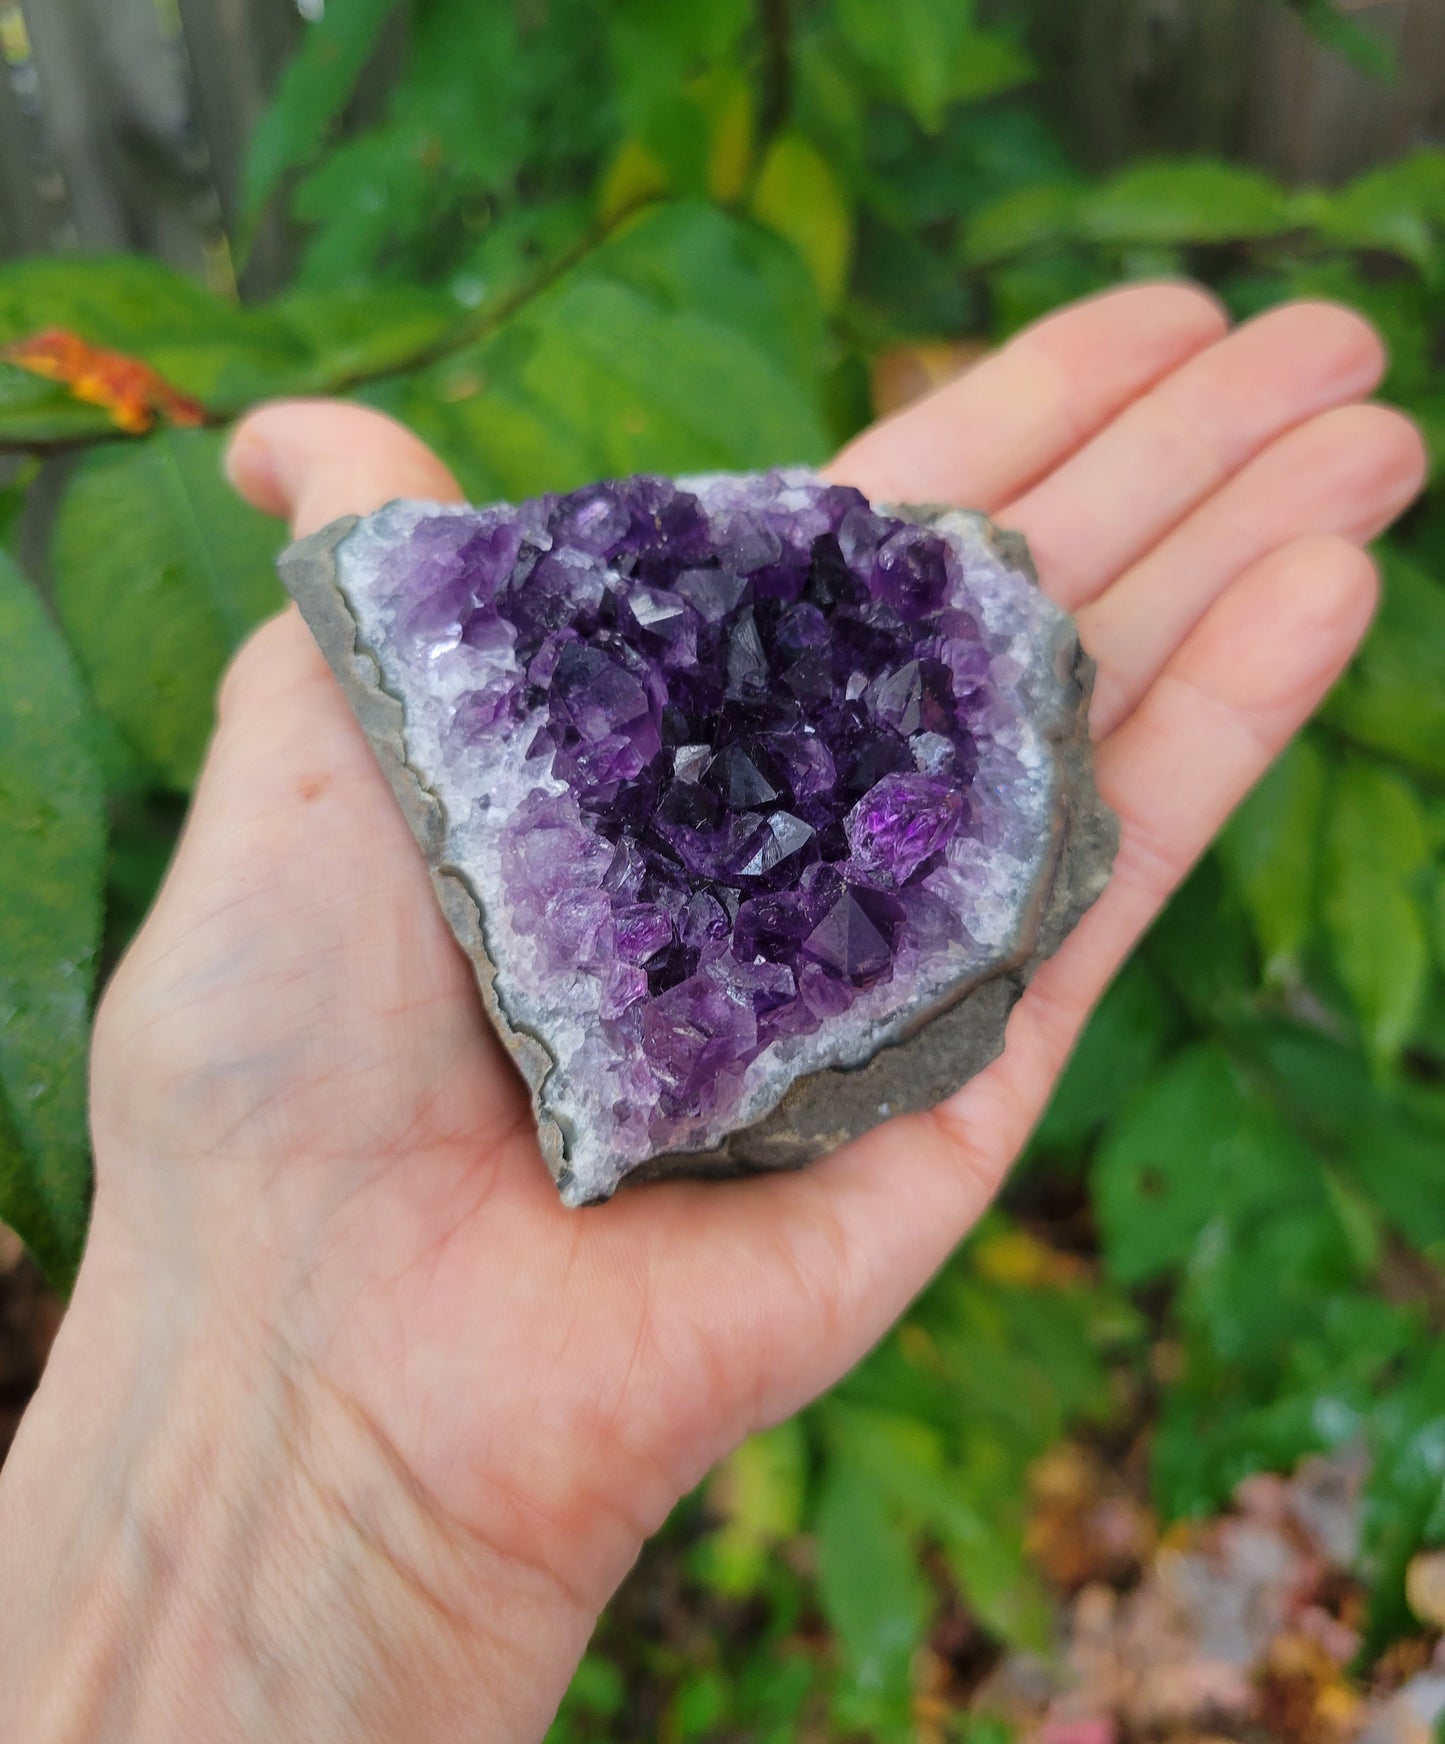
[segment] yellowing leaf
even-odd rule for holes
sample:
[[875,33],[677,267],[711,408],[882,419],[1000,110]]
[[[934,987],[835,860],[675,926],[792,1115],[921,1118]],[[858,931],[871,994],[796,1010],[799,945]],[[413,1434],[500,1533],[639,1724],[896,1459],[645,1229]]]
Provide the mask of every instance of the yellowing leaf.
[[980,1238],[973,1246],[974,1269],[981,1278],[990,1283],[1027,1289],[1067,1288],[1088,1280],[1091,1268],[1081,1259],[1055,1249],[1019,1228],[1002,1226]]
[[773,1546],[799,1531],[805,1492],[807,1452],[802,1428],[795,1418],[748,1439],[717,1469],[707,1488],[709,1508],[722,1517],[723,1525],[706,1543],[705,1577],[716,1592],[742,1598],[757,1588]]
[[745,189],[753,155],[755,118],[752,88],[748,81],[731,69],[719,69],[708,81],[709,88],[700,94],[710,120],[710,132],[707,162],[707,193],[720,204],[731,204],[741,198]]
[[0,353],[1,358],[26,372],[64,385],[76,400],[104,408],[118,428],[132,435],[150,431],[158,416],[179,427],[197,427],[205,422],[205,407],[177,390],[149,365],[125,354],[93,345],[77,334],[61,328],[49,328],[9,344]]
[[784,134],[774,141],[763,164],[753,202],[754,214],[765,224],[792,243],[809,268],[826,307],[838,303],[846,284],[853,246],[853,220],[850,206],[828,163],[812,144],[797,134]]
[[653,152],[639,140],[630,139],[621,146],[603,177],[598,196],[599,215],[605,223],[614,222],[629,211],[668,192],[671,184],[667,169]]

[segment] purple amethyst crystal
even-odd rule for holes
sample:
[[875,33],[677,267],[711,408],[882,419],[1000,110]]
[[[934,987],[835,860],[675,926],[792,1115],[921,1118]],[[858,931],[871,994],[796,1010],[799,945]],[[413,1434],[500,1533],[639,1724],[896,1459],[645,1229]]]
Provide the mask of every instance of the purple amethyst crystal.
[[[1006,1011],[1031,970],[1099,890],[1112,854],[1113,830],[1090,781],[1085,726],[1089,672],[1070,623],[1035,587],[1021,546],[971,514],[877,509],[855,491],[796,472],[686,480],[635,478],[523,503],[468,510],[401,502],[294,547],[282,570],[354,701],[431,860],[448,914],[475,959],[490,1011],[533,1085],[544,1147],[570,1203],[608,1196],[623,1176],[669,1157],[732,1168],[796,1162],[895,1110],[946,1092],[999,1049]],[[909,1078],[904,1040],[938,1017],[933,1064]]]

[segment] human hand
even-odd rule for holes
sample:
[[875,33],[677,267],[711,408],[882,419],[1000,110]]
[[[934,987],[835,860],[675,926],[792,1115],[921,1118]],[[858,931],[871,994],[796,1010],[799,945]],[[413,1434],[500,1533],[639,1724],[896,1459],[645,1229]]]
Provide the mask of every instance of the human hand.
[[[13,1550],[0,1560],[0,1719],[28,1738],[533,1739],[541,1735],[602,1605],[669,1507],[744,1435],[793,1411],[843,1373],[884,1331],[977,1219],[1030,1130],[1094,1000],[1210,837],[1320,699],[1365,630],[1376,588],[1363,544],[1407,504],[1423,476],[1419,437],[1396,412],[1355,404],[1380,378],[1379,342],[1356,316],[1321,304],[1282,308],[1230,334],[1211,300],[1183,286],[1120,290],[1042,322],[960,380],[850,444],[831,472],[875,497],[981,507],[1028,536],[1046,588],[1073,612],[1100,669],[1092,714],[1100,789],[1124,825],[1111,885],[1018,1004],[1002,1058],[932,1114],[895,1119],[804,1172],[719,1184],[670,1181],[577,1213],[563,1209],[538,1154],[527,1104],[433,898],[423,862],[348,707],[294,610],[262,629],[236,660],[183,843],[156,907],[104,997],[93,1058],[96,1218],[74,1305],[0,1488]],[[443,467],[395,424],[351,406],[265,407],[242,424],[231,453],[237,487],[302,532],[397,496],[455,497]],[[95,1715],[127,1717],[111,1732],[33,1705],[83,1643]],[[22,1589],[12,1545],[18,1530],[51,1569]]]

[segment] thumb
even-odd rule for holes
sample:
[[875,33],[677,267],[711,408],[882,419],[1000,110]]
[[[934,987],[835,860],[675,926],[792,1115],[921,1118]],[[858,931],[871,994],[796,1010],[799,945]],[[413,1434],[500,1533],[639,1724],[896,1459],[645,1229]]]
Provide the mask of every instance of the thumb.
[[300,537],[347,513],[364,514],[397,497],[456,502],[462,495],[450,472],[415,435],[393,419],[370,408],[334,401],[294,401],[268,403],[245,416],[236,428],[226,458],[227,475],[241,496],[263,512],[287,519]]

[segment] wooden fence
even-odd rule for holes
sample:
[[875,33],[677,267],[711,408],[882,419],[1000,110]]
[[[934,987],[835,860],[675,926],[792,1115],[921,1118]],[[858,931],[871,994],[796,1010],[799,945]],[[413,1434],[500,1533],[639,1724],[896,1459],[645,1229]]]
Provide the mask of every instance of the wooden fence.
[[[228,240],[236,213],[245,143],[280,70],[305,28],[299,0],[0,0],[0,47],[8,77],[0,88],[0,255],[65,249],[136,249],[159,255],[223,288],[230,280]],[[274,223],[258,238],[247,269],[264,291],[284,270],[285,238]]]
[[[231,277],[229,247],[246,139],[285,59],[325,0],[0,0],[0,48],[7,78],[0,82],[0,256],[56,249],[133,248],[153,252],[224,287]],[[1291,180],[1336,180],[1425,140],[1445,141],[1445,0],[1345,0],[1354,17],[1396,51],[1400,77],[1387,87],[1323,51],[1279,0],[1032,0],[1037,41],[1061,112],[1093,162],[1106,166],[1142,150],[1196,150],[1245,157]],[[274,218],[247,256],[248,287],[262,293],[284,277],[291,241]],[[1016,8],[1018,0],[992,0],[992,12]]]

